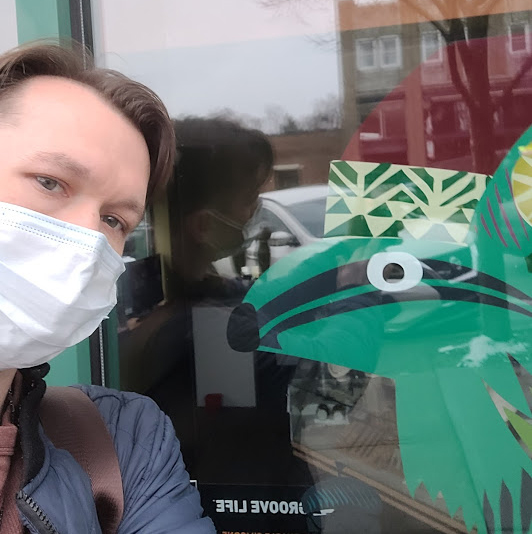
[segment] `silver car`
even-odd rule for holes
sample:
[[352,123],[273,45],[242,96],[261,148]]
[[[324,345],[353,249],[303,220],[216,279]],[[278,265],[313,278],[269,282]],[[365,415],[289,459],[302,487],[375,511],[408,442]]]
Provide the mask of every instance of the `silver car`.
[[268,264],[272,265],[297,247],[306,245],[323,237],[327,195],[329,190],[328,185],[313,185],[273,191],[261,194],[262,205],[258,219],[255,227],[251,229],[251,236],[258,236],[247,248],[245,254],[245,264],[238,274],[233,258],[225,258],[213,263],[219,275],[231,277],[241,274],[257,277],[261,272],[259,257],[261,248],[260,235],[270,234],[267,240],[267,247],[269,251]]

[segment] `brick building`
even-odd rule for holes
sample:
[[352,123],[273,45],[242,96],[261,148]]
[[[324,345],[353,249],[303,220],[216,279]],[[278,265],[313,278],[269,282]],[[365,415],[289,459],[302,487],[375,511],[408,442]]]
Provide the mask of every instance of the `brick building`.
[[274,172],[272,177],[265,187],[264,191],[314,184],[327,183],[329,166],[331,160],[340,158],[344,148],[342,130],[320,130],[269,136],[276,154]]

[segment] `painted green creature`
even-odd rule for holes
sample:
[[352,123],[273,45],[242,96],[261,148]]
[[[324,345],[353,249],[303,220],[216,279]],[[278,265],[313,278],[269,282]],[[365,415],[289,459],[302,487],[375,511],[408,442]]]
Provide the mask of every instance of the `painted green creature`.
[[276,263],[255,283],[229,323],[228,338],[234,349],[282,353],[339,365],[393,379],[396,385],[397,426],[405,479],[412,496],[422,483],[433,499],[441,494],[452,517],[460,508],[468,530],[476,527],[478,532],[531,532],[532,508],[532,394],[529,384],[532,362],[532,127],[513,147],[492,178],[484,176],[440,170],[373,165],[371,172],[363,171],[369,164],[332,162],[326,235],[338,235],[301,248]]

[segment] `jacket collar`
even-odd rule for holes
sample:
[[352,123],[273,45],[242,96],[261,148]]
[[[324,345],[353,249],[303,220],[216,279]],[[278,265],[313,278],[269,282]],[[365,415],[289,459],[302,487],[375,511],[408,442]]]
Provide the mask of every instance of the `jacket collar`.
[[50,367],[48,363],[35,367],[21,370],[23,378],[23,388],[18,421],[20,441],[23,457],[23,468],[22,487],[26,486],[39,472],[44,464],[45,454],[45,450],[43,440],[40,434],[39,405],[43,397],[46,390],[46,384],[43,379],[49,371]]

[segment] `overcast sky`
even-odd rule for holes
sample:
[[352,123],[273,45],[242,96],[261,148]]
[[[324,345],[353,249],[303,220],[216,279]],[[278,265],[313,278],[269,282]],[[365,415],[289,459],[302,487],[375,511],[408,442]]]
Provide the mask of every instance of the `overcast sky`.
[[[309,113],[317,100],[331,94],[338,95],[338,60],[334,40],[334,0],[305,0],[308,9],[268,9],[257,0],[96,0],[93,5],[96,56],[99,63],[120,70],[150,86],[163,98],[172,115],[191,114],[205,114],[224,108],[255,116],[263,116],[268,106],[279,105],[296,118]],[[326,45],[316,43],[316,39],[328,41]]]
[[18,42],[17,32],[16,9],[16,5],[15,0],[0,0],[0,53],[4,52],[13,47],[17,46]]

